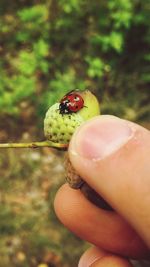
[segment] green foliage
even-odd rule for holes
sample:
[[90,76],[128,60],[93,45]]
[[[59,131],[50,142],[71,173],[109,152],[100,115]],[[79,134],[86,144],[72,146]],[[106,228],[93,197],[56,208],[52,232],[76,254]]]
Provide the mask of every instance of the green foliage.
[[29,8],[28,7],[18,11],[17,14],[21,20],[21,21],[25,23],[29,23],[29,22],[33,23],[33,20],[35,24],[40,24],[44,22],[42,21],[46,21],[48,17],[48,11],[46,5],[40,5],[36,4],[38,5],[32,6]]
[[92,78],[97,77],[102,77],[103,75],[104,70],[104,66],[105,66],[102,60],[99,58],[98,57],[94,58],[87,57],[87,59],[86,60],[89,65],[88,74],[88,76]]
[[[16,229],[17,228],[15,215],[9,206],[4,206],[2,203],[0,206],[0,238],[2,238],[7,234],[12,235]],[[12,222],[12,217],[14,218]],[[6,222],[7,220],[7,224]]]
[[[143,96],[143,90],[138,89],[142,87],[146,90],[149,85],[150,77],[148,69],[149,59],[150,37],[149,15],[147,2],[115,0],[96,2],[67,0],[51,1],[48,0],[41,3],[27,5],[26,1],[21,5],[11,5],[7,10],[7,3],[3,2],[3,12],[0,20],[2,44],[0,48],[1,55],[0,66],[0,92],[1,96],[0,101],[0,110],[3,114],[20,115],[20,102],[28,99],[37,110],[37,114],[43,116],[47,108],[58,98],[68,91],[77,87],[81,89],[91,88],[104,99],[109,98],[112,103],[121,97],[124,99],[124,95],[130,90],[134,93],[130,95],[137,104],[137,109],[141,109],[142,105],[141,99],[136,100],[136,94]],[[130,103],[122,101],[122,105],[127,109]],[[125,113],[119,113],[118,107],[118,116],[126,116]],[[137,80],[133,82],[132,76],[136,76]],[[114,109],[110,109],[108,104],[108,111],[112,113]],[[145,118],[149,115],[145,111]],[[139,115],[134,119],[138,120]],[[102,104],[106,106],[108,102]]]

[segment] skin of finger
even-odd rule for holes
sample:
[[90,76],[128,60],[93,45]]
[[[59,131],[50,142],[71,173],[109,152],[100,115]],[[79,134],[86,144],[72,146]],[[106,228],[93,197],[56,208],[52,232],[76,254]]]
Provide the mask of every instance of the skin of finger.
[[128,260],[115,255],[109,253],[101,249],[99,249],[96,247],[92,247],[86,251],[82,256],[79,262],[79,263],[78,267],[89,267],[87,266],[93,267],[108,267],[112,266],[119,267],[132,267],[134,266],[130,264]]
[[74,150],[74,143],[78,141],[75,134],[72,139],[69,150],[70,152],[70,159],[74,167],[84,180],[93,188],[120,214],[130,223],[147,243],[150,247],[150,178],[150,163],[149,159],[150,149],[150,132],[144,128],[133,123],[129,122],[128,123],[133,130],[134,134],[132,138],[118,150],[109,156],[101,160],[93,161],[79,155],[71,152]]
[[89,266],[95,262],[108,254],[109,253],[105,251],[94,246],[91,247],[84,252],[79,261],[78,267],[85,267]]
[[132,267],[134,266],[130,264],[129,261],[126,260],[122,258],[118,257],[114,255],[115,256],[111,255],[113,256],[106,256],[101,259],[97,261],[88,267]]
[[73,232],[81,238],[95,245],[100,248],[125,256],[133,258],[149,258],[149,251],[140,238],[135,232],[117,213],[113,212],[109,212],[96,207],[96,206],[87,200],[79,190],[72,189],[66,184],[60,188],[56,195],[54,203],[55,211],[58,217],[63,224]]

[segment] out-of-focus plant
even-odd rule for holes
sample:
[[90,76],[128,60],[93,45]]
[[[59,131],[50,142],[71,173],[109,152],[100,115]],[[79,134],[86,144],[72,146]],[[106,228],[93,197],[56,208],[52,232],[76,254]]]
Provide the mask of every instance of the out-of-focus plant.
[[[140,119],[140,114],[136,111],[142,110],[142,118],[149,116],[146,108],[144,112],[142,106],[147,103],[146,99],[150,78],[148,65],[149,67],[150,53],[149,55],[150,42],[149,7],[148,2],[115,0],[105,1],[77,1],[73,0],[69,1],[64,0],[54,1],[47,0],[43,2],[37,3],[25,1],[21,4],[16,2],[16,5],[3,1],[1,4],[1,9],[0,26],[1,30],[0,61],[0,110],[3,114],[20,115],[20,102],[26,100],[39,111],[37,114],[43,116],[43,114],[48,107],[55,99],[69,90],[79,87],[79,89],[90,88],[97,92],[103,100],[104,105],[109,112],[113,113],[115,107],[104,102],[107,99],[116,106],[115,101],[128,95],[127,99],[132,98],[134,103],[134,112],[136,113],[135,120]],[[125,109],[132,108],[127,101],[121,101],[124,108],[124,112],[120,114],[118,109],[118,115],[127,117]]]

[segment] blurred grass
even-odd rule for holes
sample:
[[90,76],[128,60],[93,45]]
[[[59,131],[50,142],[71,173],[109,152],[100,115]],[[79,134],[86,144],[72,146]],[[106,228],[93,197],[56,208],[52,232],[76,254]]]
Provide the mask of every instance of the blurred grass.
[[[149,70],[150,52],[150,30],[149,17],[150,7],[148,2],[144,1],[119,0],[101,1],[47,0],[43,1],[35,0],[12,1],[2,0],[0,4],[0,142],[41,140],[43,139],[43,117],[48,107],[70,90],[77,88],[81,90],[90,89],[98,96],[101,104],[102,114],[112,114],[137,122],[150,129],[150,75]],[[56,191],[64,181],[64,175],[62,154],[49,149],[29,150],[0,150],[0,157],[0,266],[25,267],[75,267],[81,254],[88,245],[80,240],[67,230],[58,222],[53,209],[53,200]]]
[[9,150],[1,152],[1,178],[0,185],[1,189],[0,200],[0,244],[1,248],[0,255],[0,266],[25,266],[38,266],[38,264],[43,263],[47,264],[47,266],[77,266],[77,260],[81,252],[86,246],[83,242],[76,237],[63,227],[58,221],[54,213],[53,206],[53,201],[55,193],[58,188],[64,181],[64,176],[63,161],[62,157],[49,149],[37,150],[24,150],[14,151]]

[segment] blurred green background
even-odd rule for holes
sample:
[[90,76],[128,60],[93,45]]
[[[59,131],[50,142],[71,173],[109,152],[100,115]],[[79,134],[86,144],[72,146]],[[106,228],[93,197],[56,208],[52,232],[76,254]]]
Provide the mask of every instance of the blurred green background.
[[[150,87],[150,25],[149,21],[150,5],[149,1],[129,0],[90,1],[86,0],[47,0],[43,1],[33,0],[1,0],[0,5],[0,142],[43,140],[43,117],[48,107],[67,92],[76,88],[83,89],[91,89],[99,98],[103,115],[107,113],[137,122],[149,128],[150,108]],[[38,149],[33,151],[28,149],[20,150],[0,150],[0,266],[23,267],[75,267],[82,252],[88,245],[72,234],[59,223],[53,210],[53,201],[56,190],[64,181],[64,174],[62,154],[49,149]]]

